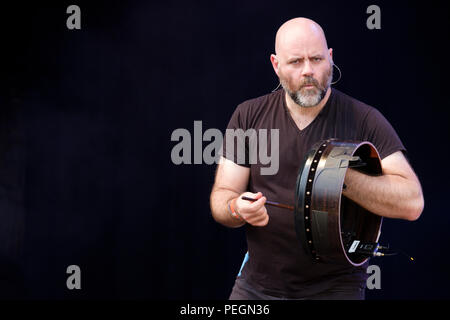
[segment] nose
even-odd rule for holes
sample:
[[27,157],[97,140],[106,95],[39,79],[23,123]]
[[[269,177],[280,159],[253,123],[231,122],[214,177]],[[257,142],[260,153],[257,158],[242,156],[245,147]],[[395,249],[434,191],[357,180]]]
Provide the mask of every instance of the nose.
[[304,66],[302,72],[302,76],[312,76],[314,72],[313,69],[311,62],[307,59],[306,60],[304,63]]

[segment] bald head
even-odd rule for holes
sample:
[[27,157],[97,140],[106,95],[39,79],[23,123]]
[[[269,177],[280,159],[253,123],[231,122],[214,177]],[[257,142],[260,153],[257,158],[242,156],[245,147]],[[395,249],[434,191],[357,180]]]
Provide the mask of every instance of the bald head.
[[284,23],[277,31],[275,43],[275,51],[277,55],[283,55],[286,51],[288,52],[303,47],[319,49],[320,48],[324,51],[328,50],[327,42],[323,30],[319,24],[308,18],[294,18]]

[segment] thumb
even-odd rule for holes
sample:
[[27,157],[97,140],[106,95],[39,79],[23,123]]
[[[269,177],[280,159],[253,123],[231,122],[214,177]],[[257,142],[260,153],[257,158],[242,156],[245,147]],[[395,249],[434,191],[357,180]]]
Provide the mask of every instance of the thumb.
[[261,192],[256,192],[258,193],[254,194],[253,198],[255,199],[259,199],[263,196]]

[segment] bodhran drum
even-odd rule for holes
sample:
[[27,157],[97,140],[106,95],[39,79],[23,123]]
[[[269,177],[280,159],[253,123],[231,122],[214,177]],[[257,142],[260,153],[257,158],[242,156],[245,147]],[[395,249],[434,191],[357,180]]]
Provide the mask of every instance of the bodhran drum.
[[348,168],[352,167],[368,175],[378,175],[382,173],[381,162],[378,152],[372,143],[363,141],[344,141],[336,139],[328,139],[315,144],[306,156],[298,174],[296,187],[294,213],[296,233],[301,245],[309,256],[318,263],[350,264],[358,267],[367,261],[368,257],[354,252],[349,254],[349,248],[356,239],[362,242],[377,242],[381,231],[382,217],[374,214],[342,195],[345,176]]

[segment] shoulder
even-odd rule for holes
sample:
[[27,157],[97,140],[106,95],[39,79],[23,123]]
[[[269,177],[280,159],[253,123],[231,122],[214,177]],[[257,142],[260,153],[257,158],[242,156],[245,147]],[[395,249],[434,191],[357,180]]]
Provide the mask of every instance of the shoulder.
[[374,144],[380,154],[381,159],[397,151],[401,150],[405,151],[406,150],[394,128],[382,113],[376,108],[360,101],[341,92],[338,91],[337,98],[342,104],[351,109],[345,110],[356,115],[355,118],[358,124],[359,132],[358,140],[370,141]]
[[284,91],[280,89],[280,90],[261,96],[254,98],[249,99],[244,101],[238,105],[238,109],[242,111],[251,112],[255,112],[260,111],[271,106],[272,104],[280,102],[280,99],[282,99]]
[[355,112],[360,113],[365,115],[374,110],[375,110],[375,108],[361,101],[342,92],[338,90],[333,88],[334,98],[337,105]]
[[254,98],[249,99],[244,101],[237,106],[235,112],[240,119],[250,127],[256,126],[259,121],[265,121],[262,119],[265,119],[273,113],[283,109],[279,107],[283,104],[284,90],[279,90],[274,92],[261,96]]

